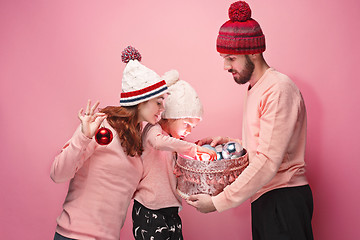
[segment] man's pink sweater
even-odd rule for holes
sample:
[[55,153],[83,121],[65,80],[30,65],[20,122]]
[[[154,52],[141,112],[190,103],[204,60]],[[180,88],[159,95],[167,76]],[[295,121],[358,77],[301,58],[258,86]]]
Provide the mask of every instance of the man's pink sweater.
[[171,137],[163,130],[159,124],[153,125],[149,124],[145,126],[143,133],[143,139],[144,151],[141,157],[143,161],[144,173],[141,181],[134,196],[135,199],[146,207],[155,210],[168,207],[181,207],[181,199],[176,191],[176,177],[173,173],[174,165],[174,152],[191,156],[195,156],[196,152],[196,145],[194,144]]
[[140,157],[129,157],[124,152],[116,132],[105,120],[104,125],[112,131],[114,138],[110,144],[103,146],[98,144],[92,139],[87,138],[81,131],[79,127],[52,164],[51,171],[51,177],[54,182],[61,182],[70,181],[69,189],[63,207],[63,211],[57,219],[57,226],[56,231],[60,234],[69,238],[87,240],[118,240],[120,236],[120,230],[123,226],[129,204],[142,175],[143,169]]
[[286,76],[270,68],[264,74],[252,88],[247,93],[245,99],[243,117],[242,142],[244,147],[248,150],[249,156],[249,165],[233,183],[225,188],[223,192],[216,196],[212,197],[213,202],[218,212],[220,212],[239,205],[249,198],[254,201],[263,194],[274,189],[286,187],[300,186],[308,184],[305,174],[305,161],[304,161],[306,137],[306,111],[303,99],[301,93],[292,81]]

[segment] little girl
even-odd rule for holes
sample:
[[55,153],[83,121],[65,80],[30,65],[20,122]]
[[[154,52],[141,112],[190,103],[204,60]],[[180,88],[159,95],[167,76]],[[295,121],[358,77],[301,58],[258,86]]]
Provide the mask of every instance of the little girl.
[[[141,55],[133,48],[129,47],[122,52],[122,59],[127,65],[123,72],[122,89],[120,100],[120,106],[109,106],[96,113],[99,102],[92,106],[89,99],[84,115],[82,108],[78,114],[81,124],[75,132],[73,136],[65,145],[60,154],[56,156],[51,168],[51,177],[55,183],[70,181],[69,188],[63,207],[63,211],[57,219],[57,225],[54,239],[118,240],[120,236],[120,231],[124,222],[129,203],[143,174],[143,167],[140,157],[143,151],[141,136],[141,125],[143,121],[153,124],[157,122],[164,107],[164,99],[167,94],[167,87],[165,82],[153,71],[140,64]],[[113,134],[113,140],[107,145],[99,145],[93,138],[101,124]]]
[[179,76],[177,71],[173,70],[165,74],[164,78],[169,86],[169,94],[165,103],[165,109],[162,114],[162,118],[157,125],[147,124],[144,129],[142,139],[143,139],[144,151],[141,157],[143,161],[144,173],[140,183],[134,196],[134,204],[132,213],[133,223],[133,234],[136,239],[153,239],[157,240],[162,239],[183,239],[181,220],[178,213],[182,203],[181,199],[176,191],[176,177],[173,173],[175,158],[174,152],[191,156],[195,156],[197,152],[206,152],[216,157],[216,153],[210,150],[185,141],[180,140],[186,137],[202,118],[203,108],[199,98],[194,89],[186,82],[182,80],[178,80]]

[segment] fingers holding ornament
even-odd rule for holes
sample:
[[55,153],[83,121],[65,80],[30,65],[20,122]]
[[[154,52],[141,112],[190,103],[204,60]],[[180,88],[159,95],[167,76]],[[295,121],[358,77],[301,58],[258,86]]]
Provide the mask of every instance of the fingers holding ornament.
[[86,116],[90,115],[90,111],[91,101],[89,98],[88,100],[86,108],[85,115]]
[[96,118],[93,118],[96,113],[95,113],[98,106],[99,106],[100,102],[98,100],[91,108],[91,100],[89,99],[87,103],[86,109],[84,114],[84,110],[85,109],[81,108],[78,113],[78,117],[83,123],[84,119],[86,121],[92,121]]
[[91,104],[91,100],[88,100],[85,112],[85,114],[83,108],[80,109],[78,113],[78,117],[81,122],[82,129],[81,127],[81,129],[83,133],[86,137],[91,138],[93,137],[103,121],[104,121],[106,117],[105,113],[96,112],[97,107],[98,107],[100,103],[98,100],[92,107]]
[[98,100],[92,107],[91,104],[91,100],[89,99],[86,107],[85,114],[83,108],[80,109],[78,113],[78,117],[81,122],[82,130],[83,133],[86,137],[91,138],[95,137],[96,142],[101,145],[105,145],[109,144],[112,140],[113,138],[113,134],[111,130],[105,127],[104,126],[100,127],[105,119],[107,118],[107,114],[100,112],[96,112],[97,109],[100,103]]
[[[93,116],[97,109],[100,103],[101,102],[97,101],[95,103],[90,109],[89,115],[92,116]],[[89,99],[88,102],[88,108],[91,104],[91,102]]]

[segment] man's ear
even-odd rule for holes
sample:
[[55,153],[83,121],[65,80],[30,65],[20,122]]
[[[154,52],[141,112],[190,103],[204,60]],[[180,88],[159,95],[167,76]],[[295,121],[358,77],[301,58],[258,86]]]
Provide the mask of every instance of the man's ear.
[[256,61],[262,58],[262,53],[258,53],[256,54],[250,54],[249,56],[252,61]]
[[250,59],[253,63],[258,62],[260,62],[258,63],[262,62],[263,58],[263,54],[262,53],[259,53],[255,54],[249,54],[249,57]]

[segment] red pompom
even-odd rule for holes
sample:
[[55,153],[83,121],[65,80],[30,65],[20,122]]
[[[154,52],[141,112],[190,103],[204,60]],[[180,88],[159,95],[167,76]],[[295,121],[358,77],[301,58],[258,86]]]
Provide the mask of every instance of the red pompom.
[[122,62],[127,63],[131,60],[136,60],[141,61],[141,55],[138,50],[131,46],[129,46],[122,51],[121,59],[122,57]]
[[243,22],[249,20],[251,17],[251,10],[248,4],[244,1],[238,1],[230,5],[229,12],[228,12],[230,20],[234,22],[238,21],[239,22]]

